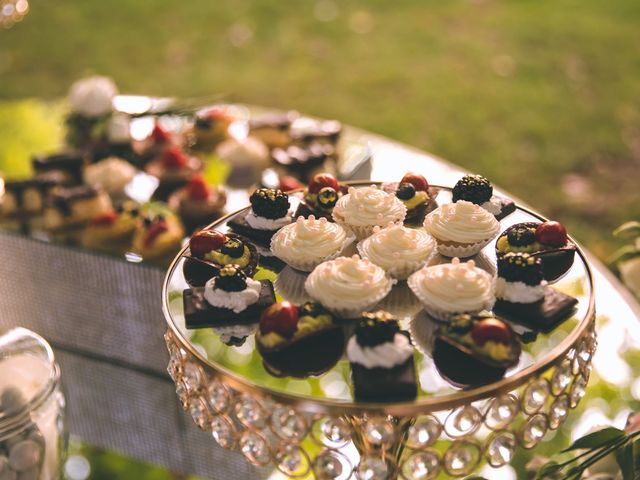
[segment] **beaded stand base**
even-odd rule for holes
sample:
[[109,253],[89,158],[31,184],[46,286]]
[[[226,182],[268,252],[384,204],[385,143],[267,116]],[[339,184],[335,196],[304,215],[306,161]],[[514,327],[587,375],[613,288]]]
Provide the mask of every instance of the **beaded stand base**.
[[240,392],[222,383],[214,371],[205,369],[199,361],[182,347],[170,329],[164,336],[171,356],[168,372],[176,384],[176,391],[184,408],[189,411],[198,428],[210,432],[220,447],[239,450],[248,461],[258,466],[273,466],[290,478],[345,479],[355,478],[371,480],[400,478],[406,480],[424,480],[437,478],[441,472],[453,477],[463,477],[476,471],[484,462],[496,468],[510,463],[517,448],[531,449],[541,442],[548,431],[559,428],[584,395],[591,370],[591,361],[597,343],[593,317],[589,327],[568,352],[549,368],[512,391],[505,392],[446,411],[431,411],[416,417],[398,417],[365,411],[358,415],[353,414],[333,416],[306,412],[291,406],[280,404],[266,397]]

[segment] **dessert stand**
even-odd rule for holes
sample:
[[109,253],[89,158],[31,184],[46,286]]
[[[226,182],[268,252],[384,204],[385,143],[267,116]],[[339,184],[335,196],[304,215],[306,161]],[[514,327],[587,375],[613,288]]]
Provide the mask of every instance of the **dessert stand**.
[[[268,373],[250,335],[241,347],[226,346],[212,329],[186,330],[182,305],[182,290],[188,287],[182,274],[183,257],[177,256],[169,268],[162,290],[162,307],[168,326],[165,338],[170,355],[168,371],[175,383],[178,397],[199,428],[210,433],[221,447],[240,451],[248,461],[257,466],[273,466],[286,477],[298,478],[341,479],[355,478],[370,479],[402,478],[406,480],[463,477],[476,471],[485,462],[496,468],[508,464],[518,448],[531,449],[541,442],[548,431],[558,429],[584,395],[591,370],[591,360],[596,348],[594,290],[591,270],[583,252],[579,247],[573,267],[555,286],[579,300],[575,315],[548,334],[519,331],[527,338],[519,364],[498,381],[477,387],[462,389],[452,386],[441,373],[447,366],[437,365],[429,354],[431,333],[428,322],[401,317],[402,326],[410,331],[415,346],[419,393],[414,401],[395,403],[360,403],[353,400],[350,386],[348,361],[344,358],[321,376],[300,379],[274,377]],[[501,221],[501,231],[517,222],[545,220],[541,216],[519,205],[517,211]],[[495,263],[492,241],[476,259],[477,264],[490,270]],[[395,286],[395,308],[409,305],[411,293]],[[227,231],[227,221],[245,209],[214,222],[211,227]],[[450,202],[450,189],[440,186],[439,204]],[[262,269],[256,276],[277,281],[275,273]],[[294,194],[291,200],[293,211],[298,197]]]

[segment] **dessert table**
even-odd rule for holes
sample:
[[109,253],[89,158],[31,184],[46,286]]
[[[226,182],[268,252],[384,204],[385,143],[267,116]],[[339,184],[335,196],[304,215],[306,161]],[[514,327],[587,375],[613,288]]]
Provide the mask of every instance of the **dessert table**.
[[[607,355],[619,347],[631,350],[640,348],[637,324],[640,307],[606,268],[586,252],[577,259],[575,277],[581,279],[581,307],[567,338],[553,338],[540,357],[542,363],[523,365],[522,374],[491,390],[503,400],[493,417],[492,402],[484,402],[486,392],[469,393],[462,403],[447,397],[452,392],[444,385],[440,397],[425,396],[425,401],[382,408],[378,405],[349,407],[349,403],[308,401],[308,388],[299,383],[277,387],[252,388],[211,362],[208,351],[187,341],[178,323],[171,323],[167,338],[172,354],[170,372],[183,383],[182,401],[189,409],[185,418],[165,369],[169,361],[162,336],[164,318],[159,299],[165,273],[158,268],[24,238],[16,234],[0,233],[1,250],[0,275],[4,294],[0,302],[0,327],[26,326],[47,337],[57,352],[68,393],[71,431],[94,445],[113,449],[182,472],[224,479],[229,472],[240,478],[275,475],[309,476],[310,472],[340,472],[340,479],[358,465],[357,449],[346,441],[356,432],[355,443],[367,454],[361,473],[378,472],[383,458],[395,459],[407,443],[413,452],[400,465],[426,475],[437,467],[457,477],[475,469],[484,458],[499,467],[513,459],[520,472],[529,452],[516,451],[515,444],[531,449],[559,424],[552,418],[567,416],[557,403],[556,417],[549,418],[549,410],[560,397],[571,408],[590,397],[586,379],[601,376],[609,367]],[[458,166],[416,149],[352,127],[345,127],[339,144],[345,160],[338,166],[342,180],[395,180],[401,172],[414,171],[425,175],[431,183],[451,187],[464,172]],[[202,422],[202,405],[192,400],[209,379],[223,383],[220,407],[225,413],[208,412],[204,420],[218,422],[215,431],[201,422],[208,434],[197,431],[188,416]],[[595,343],[592,336],[596,306],[604,334],[599,335],[600,348],[591,362]],[[239,189],[230,195],[230,209],[245,207],[248,197]],[[512,411],[523,414],[515,431],[506,429]],[[227,452],[213,445],[211,432],[223,447],[239,447],[241,454]],[[435,448],[433,440],[449,434],[447,449]],[[278,441],[278,449],[260,448],[273,434]],[[229,418],[229,394],[241,396]],[[527,218],[537,215],[525,207],[517,214]],[[294,396],[284,392],[288,387],[301,389]],[[255,470],[241,456],[264,468]],[[348,411],[359,414],[345,419],[341,416]],[[345,394],[337,383],[334,395]],[[351,423],[363,417],[368,421],[358,425]],[[481,435],[481,444],[467,439]],[[171,301],[170,288],[162,301]],[[270,415],[253,415],[266,409]],[[496,419],[493,429],[486,424]]]

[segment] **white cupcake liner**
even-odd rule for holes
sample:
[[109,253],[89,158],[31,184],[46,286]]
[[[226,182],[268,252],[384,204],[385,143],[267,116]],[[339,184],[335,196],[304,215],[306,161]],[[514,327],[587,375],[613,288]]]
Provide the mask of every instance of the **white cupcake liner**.
[[368,258],[373,263],[379,266],[385,270],[389,276],[398,280],[406,280],[409,276],[429,263],[434,256],[435,250],[428,255],[424,260],[416,261],[409,261],[398,259],[398,263],[390,267],[385,267],[376,263],[366,252],[362,246],[362,242],[357,243],[357,248],[359,255],[363,258]]
[[484,303],[479,308],[465,311],[448,310],[444,310],[435,306],[431,303],[429,298],[425,296],[417,283],[417,276],[410,276],[407,282],[408,286],[420,302],[422,305],[425,312],[433,318],[438,320],[445,321],[452,315],[460,313],[466,313],[473,314],[478,313],[484,310],[490,310],[495,302],[495,298],[486,299]]
[[387,312],[400,319],[412,317],[423,309],[422,304],[413,293],[405,282],[398,282],[392,289],[388,295],[378,304],[378,308]]
[[372,235],[375,227],[383,228],[388,225],[388,223],[403,224],[404,216],[402,219],[390,220],[386,225],[354,225],[350,224],[339,214],[337,214],[334,209],[333,216],[333,220],[348,231],[350,231],[356,236],[356,240],[359,241],[363,240]]
[[458,245],[446,245],[436,238],[438,252],[442,255],[447,257],[454,258],[452,257],[465,258],[470,257],[477,254],[494,239],[492,237],[477,243]]
[[343,254],[343,253],[355,240],[355,236],[348,231],[346,231],[347,235],[340,249],[332,254],[322,258],[308,259],[299,259],[288,257],[285,255],[277,255],[274,251],[274,241],[278,235],[273,235],[271,242],[271,253],[281,260],[283,261],[293,268],[303,272],[310,272],[317,266],[324,262],[336,259]]
[[[322,305],[328,310],[338,317],[346,319],[352,319],[359,318],[363,313],[371,310],[372,309],[387,296],[397,281],[392,279],[389,283],[388,287],[380,291],[374,296],[365,297],[365,298],[361,305],[349,307],[333,305],[330,305],[318,297],[314,297],[309,294],[309,296]],[[365,291],[362,295],[366,295]]]
[[274,288],[277,293],[287,300],[298,305],[312,300],[305,290],[305,282],[307,275],[288,266],[279,272],[274,282]]

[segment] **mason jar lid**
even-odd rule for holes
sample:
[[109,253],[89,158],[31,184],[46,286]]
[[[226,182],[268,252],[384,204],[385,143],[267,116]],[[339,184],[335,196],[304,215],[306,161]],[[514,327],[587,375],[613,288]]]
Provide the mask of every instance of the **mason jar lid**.
[[17,431],[22,429],[31,422],[31,413],[39,408],[55,390],[59,382],[60,374],[52,349],[46,341],[39,335],[27,329],[20,327],[8,331],[0,336],[0,441]]

